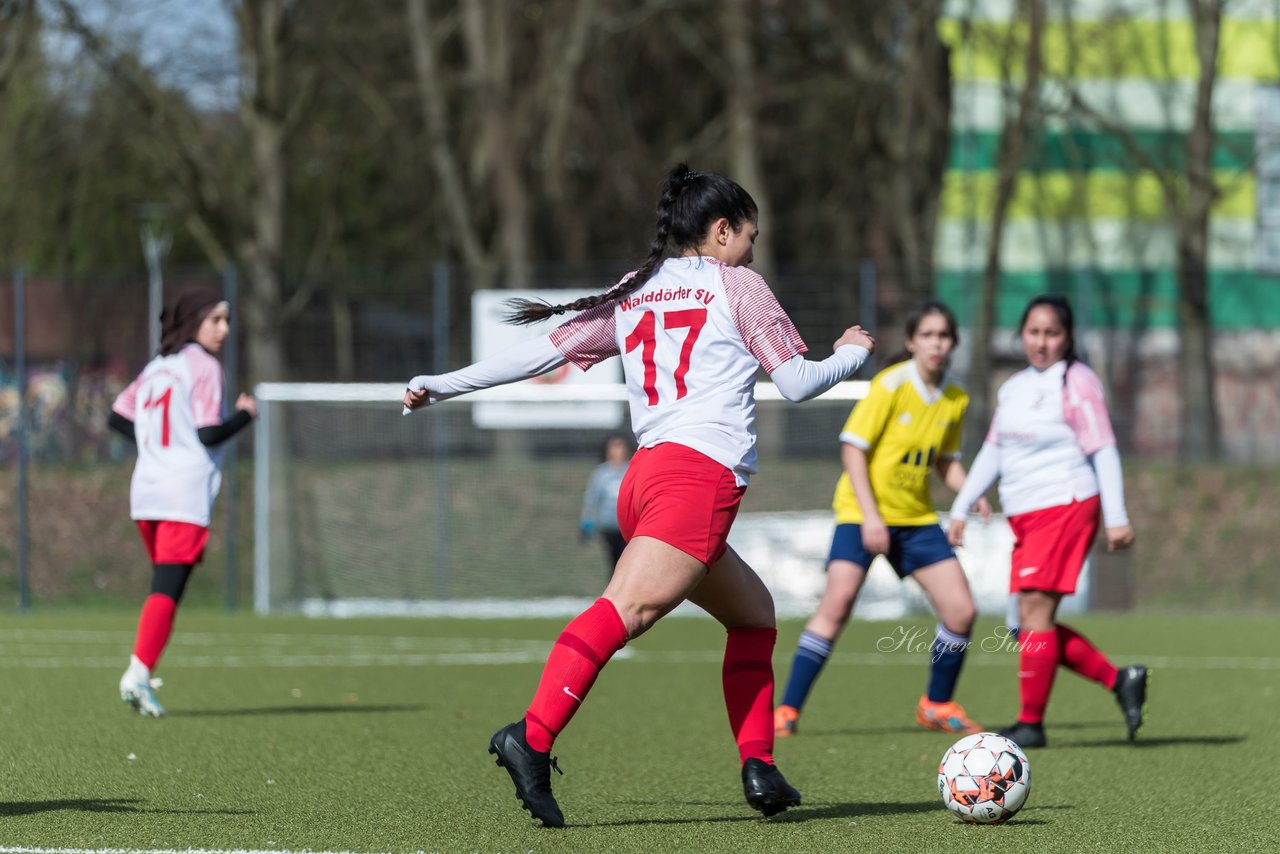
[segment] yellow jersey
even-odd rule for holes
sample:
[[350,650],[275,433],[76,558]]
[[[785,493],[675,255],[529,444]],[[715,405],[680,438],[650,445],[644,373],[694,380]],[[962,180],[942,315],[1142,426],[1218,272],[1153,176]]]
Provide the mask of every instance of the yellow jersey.
[[[886,368],[873,378],[867,397],[855,405],[840,434],[840,440],[866,452],[870,481],[880,515],[886,525],[909,526],[937,523],[937,515],[931,506],[928,479],[937,459],[957,456],[960,450],[962,424],[969,400],[967,393],[957,385],[945,381],[931,394],[911,359]],[[847,471],[840,476],[833,502],[837,524],[862,522],[863,517]]]

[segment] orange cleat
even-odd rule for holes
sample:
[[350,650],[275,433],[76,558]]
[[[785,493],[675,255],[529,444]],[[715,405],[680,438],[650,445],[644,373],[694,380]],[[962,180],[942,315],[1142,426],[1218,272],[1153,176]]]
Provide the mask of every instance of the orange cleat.
[[918,703],[916,713],[917,722],[927,729],[951,733],[972,734],[984,731],[981,726],[969,719],[963,707],[953,701],[935,703],[928,700],[927,696],[922,696]]
[[776,738],[788,737],[796,734],[798,727],[799,710],[787,705],[780,705],[775,710],[774,721]]

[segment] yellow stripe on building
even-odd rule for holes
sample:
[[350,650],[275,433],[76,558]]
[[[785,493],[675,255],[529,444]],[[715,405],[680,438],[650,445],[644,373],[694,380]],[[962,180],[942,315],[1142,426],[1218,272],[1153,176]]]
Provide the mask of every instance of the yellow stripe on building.
[[[1193,23],[1182,16],[1161,20],[1119,17],[1103,21],[1051,21],[1045,25],[1042,40],[1044,76],[1077,79],[1145,78],[1155,80],[1198,79],[1200,65],[1196,55]],[[951,67],[955,80],[1003,80],[1002,67],[1011,37],[1014,41],[1010,76],[1019,81],[1024,75],[1020,59],[1025,50],[1028,29],[1025,19],[1010,23],[991,21],[964,22],[954,17],[939,22],[941,39],[952,48]],[[1280,81],[1280,26],[1276,20],[1222,20],[1218,68],[1219,77]]]
[[[1158,221],[1169,218],[1165,193],[1154,176],[1145,173],[1133,174],[1098,172],[1076,175],[1064,171],[1019,175],[1008,214],[1008,219],[1116,219]],[[989,221],[994,209],[996,178],[994,173],[962,173],[951,171],[944,176],[941,211],[942,218],[953,220],[976,219]],[[1254,218],[1256,183],[1253,176],[1236,173],[1218,174],[1222,193],[1212,210],[1217,217]]]

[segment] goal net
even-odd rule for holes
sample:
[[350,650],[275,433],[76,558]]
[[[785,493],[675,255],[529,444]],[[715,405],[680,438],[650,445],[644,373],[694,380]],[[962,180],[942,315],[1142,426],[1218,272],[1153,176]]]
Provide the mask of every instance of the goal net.
[[[523,383],[475,393],[402,417],[400,384],[262,384],[255,389],[260,413],[255,429],[255,611],[319,615],[558,616],[576,613],[603,591],[610,572],[601,541],[581,541],[578,525],[586,483],[609,435],[630,436],[625,386]],[[769,382],[757,385],[760,470],[747,491],[729,542],[771,587],[780,615],[810,614],[825,584],[824,566],[834,524],[830,504],[839,469],[838,435],[852,405],[865,394],[866,382],[846,382],[816,399],[799,405],[784,401]],[[961,557],[984,613],[1005,613],[1010,538],[1005,524],[969,525],[969,547]],[[900,583],[887,566],[871,570],[854,615],[884,619],[927,609],[915,583]]]

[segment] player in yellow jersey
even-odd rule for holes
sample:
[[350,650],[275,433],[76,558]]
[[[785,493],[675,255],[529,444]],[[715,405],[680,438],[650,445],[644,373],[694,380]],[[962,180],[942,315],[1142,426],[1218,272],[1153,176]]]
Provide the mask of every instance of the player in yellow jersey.
[[[781,705],[775,711],[776,736],[795,734],[801,707],[847,621],[872,560],[882,553],[902,579],[910,573],[928,596],[939,618],[933,642],[929,683],[917,706],[917,721],[926,728],[955,733],[973,733],[981,730],[952,698],[977,613],[969,586],[930,502],[929,477],[935,470],[949,488],[959,491],[967,475],[958,457],[968,397],[964,390],[946,380],[945,370],[958,338],[955,316],[943,303],[929,300],[908,317],[906,327],[908,359],[888,367],[873,379],[868,396],[854,407],[840,435],[844,470],[835,490],[836,529],[827,565],[827,585],[821,602],[802,633]],[[984,498],[976,506],[985,517],[991,512]]]

